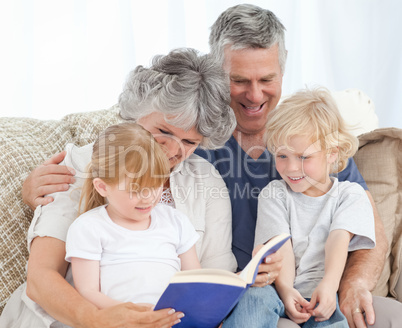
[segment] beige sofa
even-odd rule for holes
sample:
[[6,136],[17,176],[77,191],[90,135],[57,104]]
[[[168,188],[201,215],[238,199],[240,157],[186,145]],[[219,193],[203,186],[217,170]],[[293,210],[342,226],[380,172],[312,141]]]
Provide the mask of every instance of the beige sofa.
[[[57,152],[61,151],[68,142],[84,145],[94,140],[99,131],[110,125],[120,122],[117,106],[110,109],[86,113],[71,114],[58,121],[44,121],[26,118],[0,118],[0,246],[0,313],[12,292],[25,280],[25,268],[28,255],[25,238],[33,212],[21,201],[21,187],[24,180],[32,169]],[[402,288],[398,284],[401,268],[402,244],[402,192],[401,188],[402,178],[402,130],[390,128],[388,129],[378,129],[360,136],[360,149],[355,157],[358,166],[370,188],[385,226],[390,248],[387,254],[387,261],[380,280],[373,294],[394,297],[402,301]],[[359,99],[343,93],[338,99],[338,103],[347,113],[352,108],[357,108],[357,102],[371,103],[360,94]],[[358,134],[363,130],[356,127]],[[363,116],[367,118],[367,114],[358,114]]]

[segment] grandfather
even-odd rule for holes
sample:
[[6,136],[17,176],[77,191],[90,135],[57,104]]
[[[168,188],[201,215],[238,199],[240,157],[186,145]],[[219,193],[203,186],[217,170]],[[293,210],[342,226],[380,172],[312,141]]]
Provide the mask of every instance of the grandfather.
[[[212,26],[209,40],[211,52],[221,60],[230,77],[231,85],[231,106],[235,113],[237,121],[237,127],[225,147],[218,150],[204,151],[198,150],[197,153],[212,163],[218,170],[224,179],[230,192],[232,207],[233,241],[232,248],[241,270],[250,259],[253,246],[257,211],[258,192],[272,180],[280,178],[275,169],[274,161],[264,145],[263,136],[268,113],[275,108],[281,97],[282,80],[285,68],[287,54],[284,37],[285,28],[279,20],[271,11],[247,4],[232,7],[223,12]],[[373,207],[375,219],[377,246],[371,250],[361,250],[350,253],[339,290],[340,308],[347,318],[350,327],[366,327],[363,312],[368,324],[379,328],[396,327],[396,318],[402,307],[401,303],[386,298],[374,297],[375,316],[373,306],[373,298],[370,292],[375,287],[383,268],[386,251],[388,247],[382,223],[377,212],[373,199],[353,160],[350,160],[347,168],[338,175],[339,181],[347,180],[361,184],[366,190]],[[289,322],[288,327],[294,326]]]

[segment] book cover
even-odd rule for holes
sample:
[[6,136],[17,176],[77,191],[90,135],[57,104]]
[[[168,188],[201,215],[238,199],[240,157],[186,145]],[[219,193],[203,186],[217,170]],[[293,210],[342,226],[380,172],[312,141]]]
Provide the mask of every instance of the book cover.
[[156,305],[155,310],[166,308],[172,308],[185,314],[180,323],[174,326],[182,328],[213,328],[217,327],[236,305],[249,286],[253,284],[258,273],[258,267],[267,256],[275,252],[290,238],[290,234],[282,234],[273,238],[264,245],[255,255],[240,274],[236,274],[225,270],[217,269],[203,269],[180,271],[175,274],[171,279],[169,284]]

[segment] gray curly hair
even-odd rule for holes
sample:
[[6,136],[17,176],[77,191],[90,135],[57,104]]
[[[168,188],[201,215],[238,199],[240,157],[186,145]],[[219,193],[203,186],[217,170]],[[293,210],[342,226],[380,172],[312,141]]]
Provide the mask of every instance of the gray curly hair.
[[164,56],[158,55],[153,58],[151,67],[137,66],[129,75],[122,93],[119,98],[120,116],[124,119],[135,121],[156,111],[163,113],[167,122],[178,128],[188,130],[195,126],[196,130],[204,137],[200,145],[209,149],[221,147],[228,140],[236,125],[235,115],[230,107],[230,91],[229,80],[222,68],[210,55],[201,55],[198,51],[188,48],[174,49],[169,54]]
[[258,48],[267,49],[278,43],[279,58],[279,62],[282,74],[284,73],[286,64],[287,52],[285,45],[285,27],[275,15],[270,11],[251,4],[241,4],[229,8],[222,13],[211,27],[211,31],[209,41],[211,52],[217,59],[223,63],[223,57],[225,46],[230,45],[233,50],[252,48]]

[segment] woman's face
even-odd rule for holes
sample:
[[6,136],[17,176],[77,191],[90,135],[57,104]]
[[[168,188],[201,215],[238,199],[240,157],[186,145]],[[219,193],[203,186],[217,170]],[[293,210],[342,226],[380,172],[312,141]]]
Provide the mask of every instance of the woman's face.
[[198,133],[195,127],[194,127],[187,131],[173,126],[166,122],[162,113],[154,112],[138,120],[137,123],[150,132],[158,143],[162,146],[162,148],[168,156],[171,168],[178,164],[190,156],[201,142],[203,138],[201,134]]

